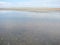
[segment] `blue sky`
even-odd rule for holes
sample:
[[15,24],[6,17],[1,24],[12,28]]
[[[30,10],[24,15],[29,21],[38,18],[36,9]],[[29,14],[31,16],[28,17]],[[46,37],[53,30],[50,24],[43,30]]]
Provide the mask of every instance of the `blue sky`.
[[60,8],[60,0],[0,0],[0,7],[56,7]]
[[31,0],[0,0],[0,1],[11,2],[20,2],[29,1]]

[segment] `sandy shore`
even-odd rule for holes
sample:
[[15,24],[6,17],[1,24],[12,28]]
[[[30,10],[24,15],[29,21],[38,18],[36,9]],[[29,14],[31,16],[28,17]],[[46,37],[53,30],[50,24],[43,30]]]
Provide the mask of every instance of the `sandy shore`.
[[28,11],[35,12],[46,11],[60,11],[60,8],[0,8],[0,10],[11,10],[22,11]]

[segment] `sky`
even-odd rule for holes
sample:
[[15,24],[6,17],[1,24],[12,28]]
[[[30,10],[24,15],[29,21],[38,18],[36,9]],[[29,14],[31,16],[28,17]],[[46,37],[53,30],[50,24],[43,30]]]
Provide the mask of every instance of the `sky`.
[[0,7],[4,8],[7,7],[49,7],[56,8],[54,7],[60,8],[60,0],[0,0]]

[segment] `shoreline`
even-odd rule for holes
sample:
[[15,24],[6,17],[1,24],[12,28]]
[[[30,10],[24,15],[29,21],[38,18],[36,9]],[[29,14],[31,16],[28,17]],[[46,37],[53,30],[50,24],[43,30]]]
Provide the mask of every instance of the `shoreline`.
[[45,12],[56,11],[60,11],[60,8],[0,8],[0,11],[4,10],[11,11],[11,10],[18,11],[23,11],[34,12]]

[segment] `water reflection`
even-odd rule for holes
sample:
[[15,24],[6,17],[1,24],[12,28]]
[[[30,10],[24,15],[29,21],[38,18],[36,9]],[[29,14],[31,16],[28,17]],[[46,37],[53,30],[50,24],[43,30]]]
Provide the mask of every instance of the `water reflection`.
[[39,13],[29,12],[25,12],[11,11],[5,11],[7,12],[3,11],[5,12],[2,11],[2,14],[0,11],[0,45],[60,45],[60,12],[51,12]]

